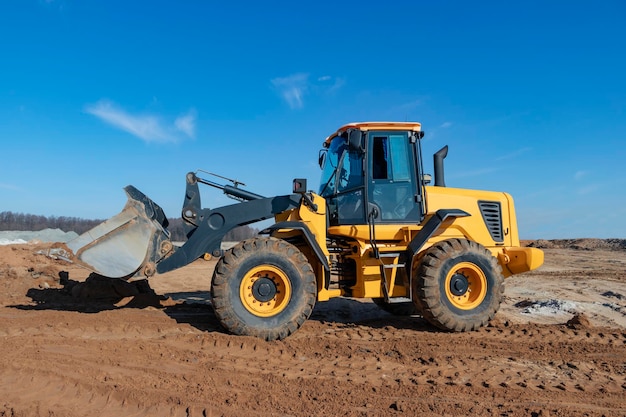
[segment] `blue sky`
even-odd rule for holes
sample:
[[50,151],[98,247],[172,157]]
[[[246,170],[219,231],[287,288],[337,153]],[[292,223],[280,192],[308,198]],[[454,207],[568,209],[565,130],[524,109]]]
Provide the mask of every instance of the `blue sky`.
[[[180,217],[186,172],[202,169],[240,180],[251,191],[265,195],[289,194],[293,177],[308,177],[310,188],[317,188],[320,173],[316,158],[324,138],[342,124],[358,121],[419,121],[426,133],[423,144],[426,170],[432,172],[432,154],[446,144],[451,148],[445,165],[447,186],[510,192],[515,199],[521,238],[626,238],[626,3],[622,1],[513,1],[509,2],[413,1],[277,2],[34,0],[6,0],[0,6],[0,211],[87,218],[107,218],[120,211],[126,200],[123,187],[132,183],[164,208],[168,217]],[[208,208],[233,203],[216,190],[203,189],[203,202]]]

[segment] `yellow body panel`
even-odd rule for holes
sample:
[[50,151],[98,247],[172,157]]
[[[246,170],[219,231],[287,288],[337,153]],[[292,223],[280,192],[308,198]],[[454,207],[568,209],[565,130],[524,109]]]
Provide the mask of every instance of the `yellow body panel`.
[[[305,204],[301,204],[298,208],[286,211],[280,214],[275,217],[276,222],[291,221],[298,221],[305,224],[312,233],[328,262],[330,262],[330,258],[326,242],[327,233],[326,220],[326,204],[325,199],[316,194],[311,194],[313,204],[317,205],[317,211]],[[326,289],[324,283],[327,278],[323,264],[318,260],[313,251],[308,245],[300,247],[312,266],[317,278],[318,294],[318,301],[325,301],[331,298],[341,296],[341,291],[335,290],[335,291]],[[285,238],[301,234],[298,230],[280,230],[273,236]]]
[[[390,258],[384,257],[379,260],[371,256],[371,245],[365,244],[361,252],[351,257],[356,261],[357,269],[357,276],[361,271],[361,278],[357,278],[357,283],[352,288],[351,296],[357,298],[380,298],[384,297],[381,282],[381,277],[380,262],[389,265],[397,264],[399,258],[395,257]],[[390,296],[395,297],[402,297],[407,296],[406,288],[402,285],[396,285],[396,281],[398,269],[386,269],[387,276],[386,285]],[[402,246],[398,246],[389,247],[396,253]],[[381,253],[385,253],[385,249],[382,245],[378,245]]]
[[[543,263],[543,252],[537,249],[520,247],[515,211],[512,197],[508,193],[432,186],[425,186],[428,212],[422,224],[387,224],[381,223],[376,225],[376,239],[378,248],[382,253],[404,251],[428,219],[439,209],[460,209],[467,212],[470,216],[449,218],[442,224],[421,249],[421,253],[438,242],[453,238],[460,238],[477,242],[486,247],[497,258],[505,277],[536,269]],[[352,296],[377,298],[382,297],[380,266],[378,259],[372,258],[372,247],[370,243],[370,234],[368,225],[345,225],[329,227],[328,235],[343,236],[353,239],[359,250],[351,257],[355,260],[359,277],[356,284],[352,289]],[[481,200],[501,203],[501,219],[503,227],[503,242],[494,241],[485,224],[477,202]],[[389,295],[395,297],[406,296],[405,286],[394,285],[395,273],[388,277]]]
[[[427,186],[426,193],[428,212],[426,219],[440,209],[460,209],[470,214],[468,217],[448,219],[431,239],[426,247],[435,242],[450,238],[467,238],[480,243],[487,247],[496,246],[484,223],[476,200],[500,201],[502,207],[502,222],[504,226],[504,243],[497,246],[519,246],[519,238],[517,232],[515,213],[509,208],[513,206],[512,197],[506,193],[452,188]],[[414,223],[400,224],[378,223],[376,227],[376,241],[404,241],[408,243],[422,227]],[[367,224],[362,225],[350,225],[330,227],[329,234],[347,236],[360,241],[369,241],[369,229]]]
[[[426,186],[426,200],[429,213],[435,213],[438,209],[457,208],[468,212],[470,216],[457,219],[448,227],[441,228],[440,233],[449,237],[463,237],[481,243],[484,247],[499,246],[520,246],[517,228],[517,221],[514,210],[513,199],[509,193],[444,187]],[[504,236],[504,241],[501,245],[494,242],[489,232],[485,226],[477,201],[499,201],[502,209],[501,213]]]
[[542,265],[544,260],[544,252],[535,248],[521,247],[511,247],[507,248],[504,248],[504,255],[509,259],[505,259],[506,262],[502,268],[508,270],[508,274],[505,273],[505,276],[521,273],[536,269]]

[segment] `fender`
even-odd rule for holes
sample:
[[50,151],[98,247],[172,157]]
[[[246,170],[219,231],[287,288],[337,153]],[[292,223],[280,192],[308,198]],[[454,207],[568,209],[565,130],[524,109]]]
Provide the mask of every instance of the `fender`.
[[468,213],[459,209],[438,209],[426,223],[423,227],[412,240],[407,247],[406,252],[406,258],[408,262],[405,263],[406,275],[410,284],[412,281],[412,267],[416,256],[424,245],[443,223],[446,220],[451,217],[454,218],[472,216]]
[[258,233],[261,234],[270,234],[275,231],[281,229],[288,229],[301,231],[307,243],[312,249],[317,258],[323,266],[325,271],[324,288],[328,289],[330,284],[330,267],[328,260],[317,241],[314,235],[305,223],[294,221],[285,221],[276,223]]

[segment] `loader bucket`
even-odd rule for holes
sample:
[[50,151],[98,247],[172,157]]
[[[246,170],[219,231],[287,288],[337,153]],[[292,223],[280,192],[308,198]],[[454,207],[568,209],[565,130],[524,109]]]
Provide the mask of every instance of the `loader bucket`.
[[124,188],[128,198],[126,205],[120,213],[70,241],[63,246],[51,249],[49,254],[72,262],[104,276],[112,278],[130,278],[134,276],[149,276],[155,273],[155,264],[171,251],[173,247],[169,239],[169,233],[166,229],[168,222],[163,211],[159,206],[133,186],[128,186]]

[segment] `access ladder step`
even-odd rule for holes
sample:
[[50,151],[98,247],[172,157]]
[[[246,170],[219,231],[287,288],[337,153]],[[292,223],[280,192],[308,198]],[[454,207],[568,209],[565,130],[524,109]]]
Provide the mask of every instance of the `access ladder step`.
[[387,302],[390,304],[411,302],[413,301],[409,298],[405,297],[392,297],[394,298],[389,298]]
[[[380,253],[379,256],[381,258],[398,258],[400,255],[400,253],[390,252],[386,253]],[[385,264],[384,267],[386,269],[392,269],[401,267],[405,267],[405,263],[400,263],[396,264]]]

